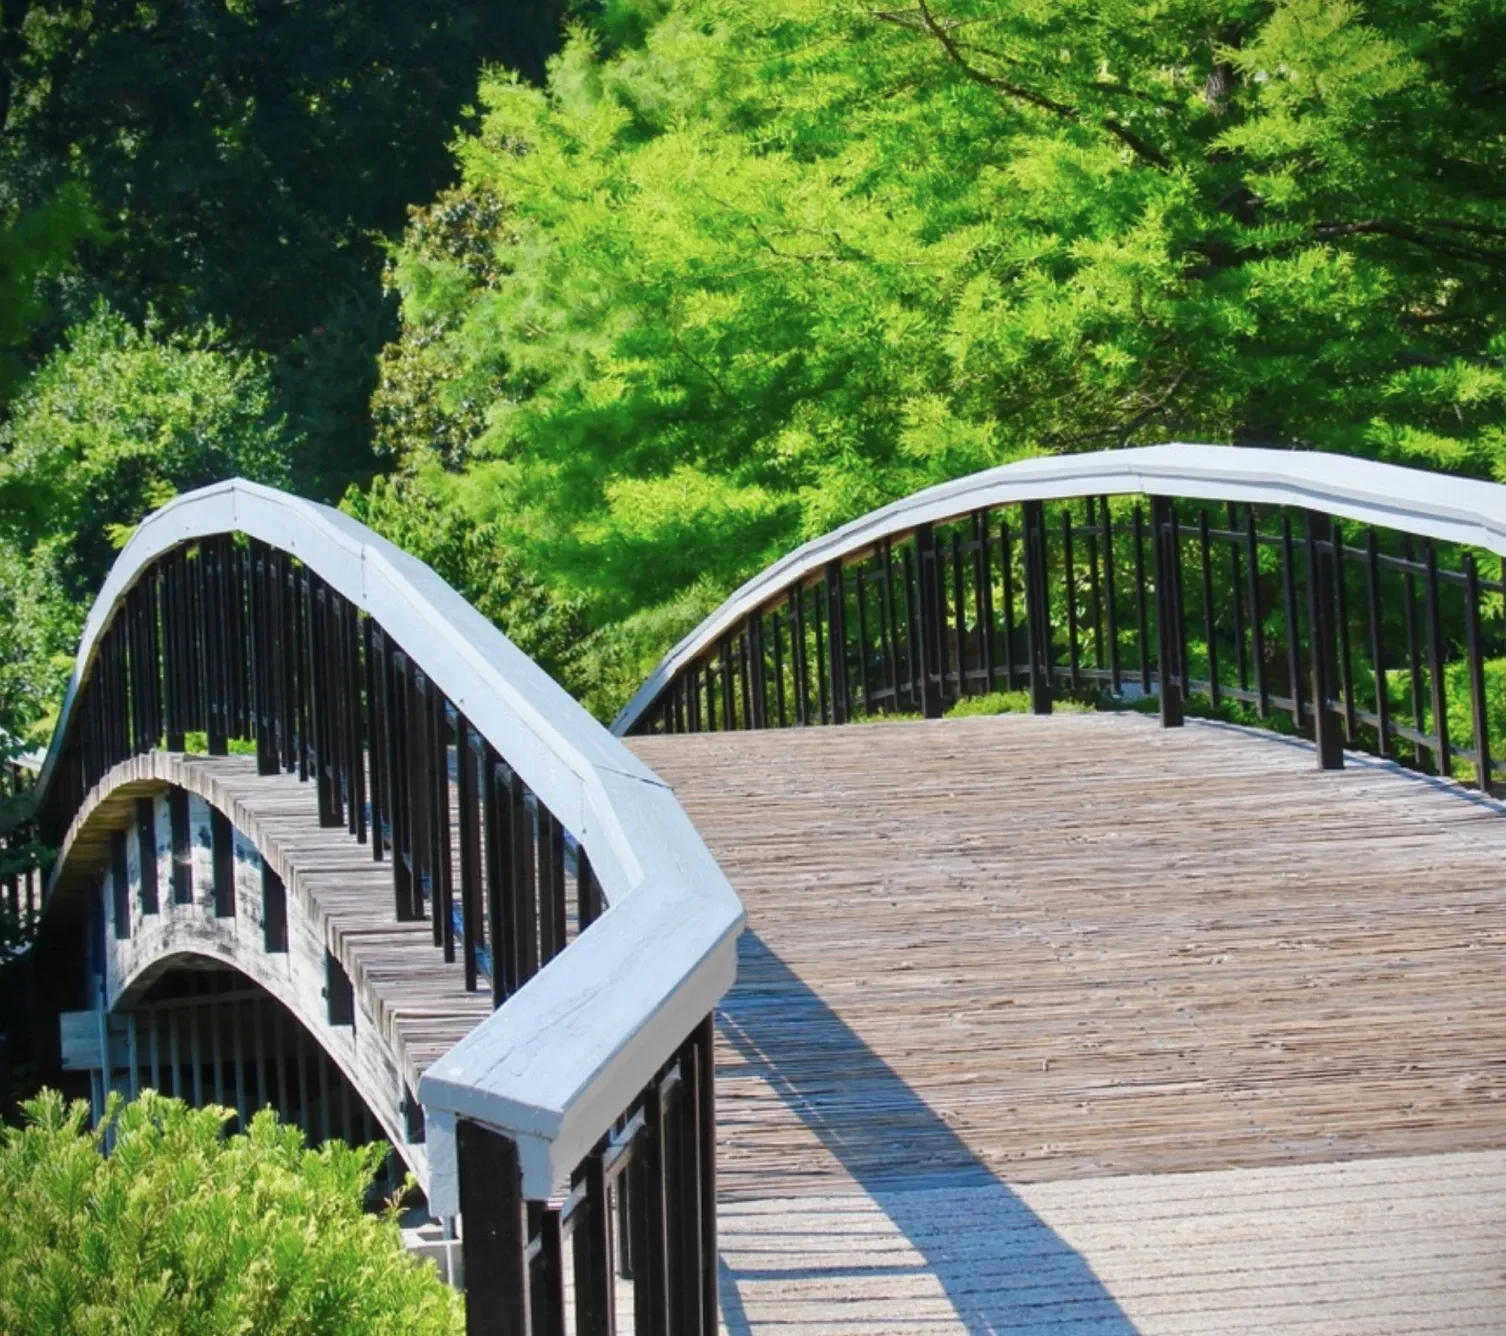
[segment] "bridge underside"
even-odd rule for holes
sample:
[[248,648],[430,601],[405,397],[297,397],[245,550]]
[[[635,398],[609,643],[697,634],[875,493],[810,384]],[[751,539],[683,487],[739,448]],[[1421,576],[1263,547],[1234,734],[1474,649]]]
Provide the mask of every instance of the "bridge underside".
[[718,1096],[724,1326],[729,1330],[1113,1333],[1498,1331],[1506,1329],[1506,1107],[1506,895],[1506,827],[1500,803],[1361,757],[1340,772],[1317,772],[1308,745],[1208,723],[1165,732],[1140,716],[1057,716],[635,739],[632,748],[669,781],[748,906],[740,978],[721,1015]]

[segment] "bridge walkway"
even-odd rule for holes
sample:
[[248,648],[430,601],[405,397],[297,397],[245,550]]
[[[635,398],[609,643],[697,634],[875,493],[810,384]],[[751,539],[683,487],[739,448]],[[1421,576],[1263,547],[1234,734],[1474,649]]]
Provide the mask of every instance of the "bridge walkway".
[[718,1099],[723,1321],[728,1332],[1324,1333],[1506,1331],[1506,1068],[1500,1038],[1506,1030],[1506,827],[1500,803],[1366,757],[1322,773],[1306,743],[1205,722],[1165,731],[1143,716],[1063,714],[632,739],[631,748],[669,782],[748,907],[738,982],[719,1015]]

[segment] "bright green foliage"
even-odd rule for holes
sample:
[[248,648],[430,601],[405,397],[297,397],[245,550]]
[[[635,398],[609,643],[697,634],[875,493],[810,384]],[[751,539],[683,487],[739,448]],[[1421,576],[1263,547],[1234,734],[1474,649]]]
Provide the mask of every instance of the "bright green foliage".
[[0,730],[19,733],[57,702],[85,615],[125,534],[147,514],[178,492],[237,474],[274,484],[286,481],[293,440],[275,413],[267,368],[260,358],[221,349],[216,331],[167,338],[152,324],[141,330],[102,306],[27,383],[0,430]]
[[301,1133],[263,1110],[243,1135],[221,1136],[228,1109],[194,1110],[150,1091],[128,1105],[114,1100],[107,1119],[114,1145],[103,1155],[104,1131],[88,1132],[86,1106],[47,1092],[27,1105],[28,1127],[4,1130],[0,1153],[0,1328],[12,1336],[177,1335],[238,1332],[298,1336],[457,1333],[462,1329],[461,1301],[428,1266],[403,1252],[395,1219],[363,1213],[363,1196],[387,1149],[381,1143],[354,1150],[334,1141],[315,1151],[304,1148]]
[[538,78],[559,37],[560,0],[433,0],[403,5],[384,0],[219,0],[190,4],[151,0],[5,0],[0,6],[0,220],[36,208],[69,183],[85,190],[109,236],[84,249],[72,280],[48,289],[56,336],[99,296],[138,321],[153,305],[170,331],[222,324],[239,343],[276,355],[278,404],[308,441],[296,462],[300,491],[329,498],[372,470],[368,401],[374,384],[374,354],[393,333],[392,306],[381,291],[382,239],[399,233],[408,204],[432,197],[451,174],[444,149],[487,61],[503,61]]
[[1026,454],[1185,438],[1267,442],[1358,453],[1506,477],[1506,196],[1506,7],[1501,0],[1336,4],[1326,0],[1123,0],[1010,5],[952,0],[882,11],[829,0],[688,0],[610,6],[598,32],[578,31],[542,91],[498,75],[483,84],[483,129],[460,145],[464,193],[505,204],[507,223],[485,281],[411,243],[394,265],[407,323],[430,331],[426,354],[446,366],[445,401],[486,407],[459,495],[532,567],[582,599],[598,626],[667,601],[702,576],[722,590],[802,538],[927,483]]
[[377,478],[366,493],[351,489],[341,508],[429,566],[513,640],[516,645],[558,679],[570,686],[584,628],[577,605],[550,595],[499,541],[494,526],[474,523],[446,500],[446,480],[433,469],[415,478]]

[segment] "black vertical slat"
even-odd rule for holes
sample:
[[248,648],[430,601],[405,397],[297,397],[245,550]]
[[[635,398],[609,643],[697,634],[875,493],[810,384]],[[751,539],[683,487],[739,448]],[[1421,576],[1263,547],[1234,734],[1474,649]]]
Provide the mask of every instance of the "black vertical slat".
[[180,753],[184,748],[182,715],[186,685],[183,672],[181,586],[182,548],[167,554],[161,561],[161,610],[163,634],[163,668],[165,744],[167,750]]
[[442,948],[444,960],[449,964],[455,960],[454,923],[454,879],[452,863],[450,800],[448,701],[431,680],[429,696],[431,716],[430,735],[433,750],[431,807],[432,832],[431,857],[433,869],[433,911],[436,931],[435,944]]
[[1066,620],[1067,627],[1069,680],[1071,688],[1074,692],[1081,689],[1077,609],[1076,602],[1077,597],[1073,532],[1073,518],[1070,503],[1065,503],[1062,512],[1062,541]]
[[[1414,728],[1420,733],[1426,733],[1422,654],[1416,619],[1416,583],[1413,571],[1408,568],[1404,574],[1404,625],[1410,672],[1409,684]],[[1403,535],[1403,558],[1410,566],[1416,559],[1412,536]],[[1416,759],[1419,766],[1426,766],[1426,759],[1420,746],[1416,751]]]
[[761,609],[756,609],[750,616],[747,627],[751,698],[749,703],[751,712],[749,726],[758,729],[768,728],[768,669],[765,636],[765,618]]
[[1436,549],[1431,542],[1425,547],[1425,614],[1427,623],[1428,671],[1433,723],[1433,749],[1438,774],[1448,776],[1452,771],[1443,656],[1444,651]]
[[905,615],[905,665],[908,676],[907,687],[907,700],[912,710],[923,705],[925,695],[922,681],[924,660],[918,638],[919,634],[918,588],[914,575],[912,555],[913,547],[907,547],[902,551],[901,574]]
[[721,689],[721,715],[724,727],[728,732],[737,728],[736,717],[735,696],[736,680],[734,663],[733,642],[731,636],[723,636],[718,645],[718,661],[720,669]]
[[776,609],[770,615],[770,626],[772,637],[773,663],[773,677],[775,696],[775,715],[780,728],[788,725],[783,646],[783,624],[788,620]]
[[863,563],[857,566],[855,574],[855,608],[857,624],[856,650],[858,682],[861,694],[864,714],[871,716],[877,711],[871,681],[869,651],[867,605],[871,581]]
[[812,593],[813,614],[812,625],[814,634],[816,661],[817,707],[817,722],[824,724],[832,719],[829,713],[830,685],[826,639],[825,622],[817,592],[813,588]]
[[789,592],[792,634],[791,663],[796,709],[796,722],[803,727],[810,724],[806,633],[803,597],[798,583]]
[[882,584],[879,605],[881,625],[880,634],[883,658],[883,683],[891,711],[898,709],[899,697],[898,663],[896,645],[898,630],[895,618],[896,610],[894,595],[894,573],[891,539],[885,538],[882,542],[881,571]]
[[114,935],[117,939],[128,939],[131,934],[132,922],[127,857],[127,831],[123,829],[111,830],[109,838],[110,854],[109,860],[112,898],[112,912]]
[[407,656],[389,642],[386,648],[383,670],[387,679],[385,731],[388,745],[384,766],[388,781],[388,823],[391,841],[395,915],[399,921],[411,921],[421,916],[417,888],[417,868],[413,858],[411,779],[408,763],[411,722],[410,680]]
[[1177,662],[1181,639],[1176,624],[1178,612],[1176,567],[1180,564],[1179,540],[1176,535],[1174,503],[1168,497],[1154,496],[1151,501],[1152,554],[1154,563],[1157,664],[1160,721],[1163,727],[1181,727],[1184,717],[1185,675],[1184,662]]
[[563,1257],[563,1241],[559,1210],[553,1206],[534,1210],[538,1224],[539,1256],[532,1269],[531,1283],[533,1304],[532,1319],[532,1336],[566,1336],[566,1310]]
[[1388,756],[1390,749],[1390,728],[1387,672],[1384,654],[1381,594],[1381,572],[1377,537],[1374,528],[1367,530],[1366,551],[1366,585],[1369,626],[1369,648],[1375,687],[1375,712],[1377,716],[1377,749],[1380,756]]
[[460,890],[462,925],[462,944],[465,986],[467,991],[477,991],[482,918],[481,820],[476,773],[477,759],[469,723],[463,714],[457,714],[456,728],[457,784],[457,813],[460,853]]
[[698,1146],[697,1165],[700,1200],[699,1219],[702,1238],[699,1255],[701,1264],[702,1328],[705,1336],[713,1336],[718,1330],[718,1273],[716,1139],[715,1110],[715,1019],[708,1014],[697,1028],[691,1039],[697,1050],[696,1074],[698,1089],[696,1105]]
[[1028,665],[1032,712],[1045,715],[1051,711],[1053,657],[1050,619],[1044,507],[1040,501],[1027,501],[1022,504]]
[[966,614],[964,592],[964,568],[960,532],[953,526],[950,544],[951,604],[953,626],[952,651],[956,675],[956,693],[953,700],[959,700],[967,694],[966,679]]
[[276,618],[278,654],[281,671],[279,730],[283,771],[290,772],[300,768],[297,618],[295,614],[295,583],[291,558],[285,553],[278,552],[276,559],[277,603],[274,612]]
[[[1233,636],[1235,645],[1238,683],[1242,691],[1249,691],[1249,674],[1243,615],[1243,584],[1239,546],[1235,539],[1231,537],[1228,541],[1230,562],[1230,584]],[[1237,533],[1237,518],[1234,503],[1227,503],[1226,518],[1227,531],[1231,534]]]
[[578,932],[582,931],[601,915],[603,908],[601,888],[584,845],[578,844],[576,848],[577,880],[577,916]]
[[135,811],[141,879],[141,912],[145,915],[157,915],[160,907],[155,808],[154,800],[149,796],[135,800]]
[[671,1303],[668,1268],[668,1209],[666,1171],[666,1113],[659,1083],[654,1080],[644,1094],[645,1127],[638,1153],[642,1160],[644,1244],[641,1255],[635,1245],[635,1313],[641,1304],[647,1311],[650,1331],[654,1336],[669,1336]]
[[1175,500],[1169,502],[1169,556],[1174,615],[1173,626],[1175,634],[1176,667],[1183,706],[1190,694],[1190,671],[1187,645],[1188,633],[1184,572],[1184,550],[1179,512]]
[[514,1142],[466,1120],[456,1122],[457,1174],[464,1227],[462,1249],[466,1280],[466,1336],[529,1336],[527,1242],[518,1150]]
[[567,923],[566,870],[564,864],[564,832],[560,824],[543,804],[538,805],[539,938],[542,963],[547,963],[565,948]]
[[1007,520],[1001,519],[1000,528],[1001,590],[1003,604],[1003,642],[1007,688],[1012,691],[1018,689],[1017,657],[1015,651],[1015,606],[1011,531]]
[[[407,844],[411,851],[413,916],[418,919],[433,913],[437,878],[432,846],[433,820],[430,809],[435,789],[433,778],[434,751],[431,736],[432,714],[429,699],[432,688],[422,673],[409,661],[407,687],[408,721],[408,740],[405,760],[408,768],[409,830]],[[436,946],[442,939],[442,929],[436,917],[432,929]]]
[[388,746],[387,729],[389,717],[386,695],[385,638],[374,618],[368,617],[362,620],[363,660],[365,672],[365,757],[369,772],[369,813],[373,861],[382,861],[385,854],[384,822],[388,816],[384,762]]
[[1208,515],[1205,508],[1199,510],[1199,535],[1201,586],[1209,678],[1209,694],[1211,703],[1215,710],[1221,701],[1217,652],[1216,627],[1216,610],[1214,602]]
[[940,717],[944,709],[945,684],[944,643],[945,639],[944,616],[941,604],[940,551],[933,528],[929,523],[915,528],[915,579],[916,597],[915,620],[911,624],[911,631],[916,640],[918,651],[916,667],[922,713],[928,718]]
[[169,790],[168,800],[172,854],[172,896],[174,904],[186,905],[193,903],[192,835],[190,826],[189,797],[185,790],[175,787]]
[[371,735],[363,736],[363,679],[361,619],[354,604],[346,601],[347,688],[347,738],[349,747],[347,768],[351,786],[351,831],[362,844],[367,840],[367,825],[365,760],[372,743]]
[[1483,659],[1483,646],[1479,615],[1479,584],[1477,568],[1473,554],[1466,553],[1463,560],[1465,583],[1466,646],[1473,726],[1477,787],[1486,793],[1490,791],[1492,772],[1488,735],[1489,727]]
[[975,610],[978,622],[982,670],[984,674],[985,692],[991,692],[997,689],[996,629],[992,588],[992,549],[989,537],[988,512],[975,510],[973,518]]
[[1292,717],[1294,730],[1305,733],[1305,728],[1300,659],[1300,628],[1297,605],[1295,559],[1290,515],[1283,514],[1281,521],[1281,544],[1282,578],[1286,627],[1288,674],[1292,704]]
[[267,861],[263,860],[261,874],[262,894],[263,946],[267,953],[286,953],[288,949],[286,890],[283,880]]
[[829,692],[831,703],[831,722],[835,724],[846,723],[849,717],[848,668],[848,653],[845,610],[845,582],[842,563],[838,560],[827,563],[825,571],[824,588],[826,605],[825,618],[829,631]]
[[1270,710],[1270,696],[1266,674],[1264,628],[1264,616],[1260,594],[1259,552],[1257,522],[1254,506],[1249,504],[1246,508],[1245,538],[1252,658],[1258,718],[1266,719]]
[[1111,691],[1116,697],[1122,693],[1122,672],[1118,639],[1112,516],[1108,497],[1103,497],[1100,501],[1103,556],[1103,581],[1109,660]]
[[611,1210],[603,1159],[604,1146],[600,1145],[579,1166],[572,1178],[572,1188],[584,1190],[584,1215],[575,1225],[572,1236],[576,1305],[576,1330],[579,1336],[613,1336],[616,1330],[612,1260]]
[[1348,598],[1346,564],[1343,532],[1339,521],[1331,519],[1334,583],[1334,629],[1337,646],[1338,688],[1343,702],[1346,740],[1351,744],[1357,743],[1359,725],[1353,679],[1350,618]]
[[510,796],[505,786],[498,755],[488,742],[483,747],[482,792],[487,921],[487,937],[492,967],[491,979],[493,1006],[498,1006],[517,989],[514,889],[514,865],[511,844]]
[[1151,683],[1144,560],[1144,520],[1141,506],[1137,503],[1133,509],[1133,564],[1136,604],[1138,648],[1141,692],[1149,695]]
[[526,801],[527,790],[520,776],[514,772],[511,776],[509,791],[511,830],[511,846],[514,863],[514,930],[518,954],[518,988],[524,985],[539,969],[538,913],[533,818]]
[[698,1073],[700,1058],[699,1046],[693,1037],[681,1046],[679,1057],[681,1080],[678,1099],[672,1113],[674,1157],[671,1202],[673,1264],[671,1270],[674,1304],[674,1330],[687,1336],[708,1336],[703,1333],[704,1309],[702,1291],[704,1270],[701,1252],[705,1238],[701,1220],[699,1106],[702,1091]]
[[1096,525],[1095,499],[1089,496],[1085,501],[1085,522],[1088,547],[1089,591],[1089,605],[1094,655],[1094,669],[1101,671],[1104,667],[1101,588],[1100,583],[1098,541],[1101,533]]
[[747,729],[755,727],[752,714],[750,673],[751,669],[751,644],[749,630],[745,621],[744,632],[735,639],[736,654],[739,670],[740,698],[742,728]]
[[1318,763],[1323,769],[1338,769],[1343,767],[1343,737],[1340,717],[1333,707],[1336,649],[1334,585],[1334,531],[1329,516],[1321,512],[1307,511],[1304,522],[1308,583],[1308,612],[1314,731]]
[[707,731],[712,732],[717,731],[716,677],[712,659],[708,656],[704,663],[705,722]]

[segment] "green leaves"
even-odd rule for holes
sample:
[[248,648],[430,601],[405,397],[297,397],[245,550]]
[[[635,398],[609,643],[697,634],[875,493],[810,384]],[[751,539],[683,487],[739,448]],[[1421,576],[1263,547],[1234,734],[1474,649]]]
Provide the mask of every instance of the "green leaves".
[[0,1328],[17,1336],[225,1333],[450,1333],[462,1330],[460,1300],[429,1267],[404,1253],[394,1220],[362,1211],[364,1191],[387,1149],[379,1144],[354,1150],[334,1142],[309,1151],[297,1129],[281,1125],[269,1110],[255,1115],[245,1135],[221,1136],[227,1109],[195,1110],[149,1091],[130,1104],[113,1097],[106,1121],[114,1143],[105,1155],[105,1128],[87,1130],[87,1107],[48,1092],[26,1105],[27,1127],[5,1129],[0,1144],[0,1192],[8,1203],[0,1218]]

